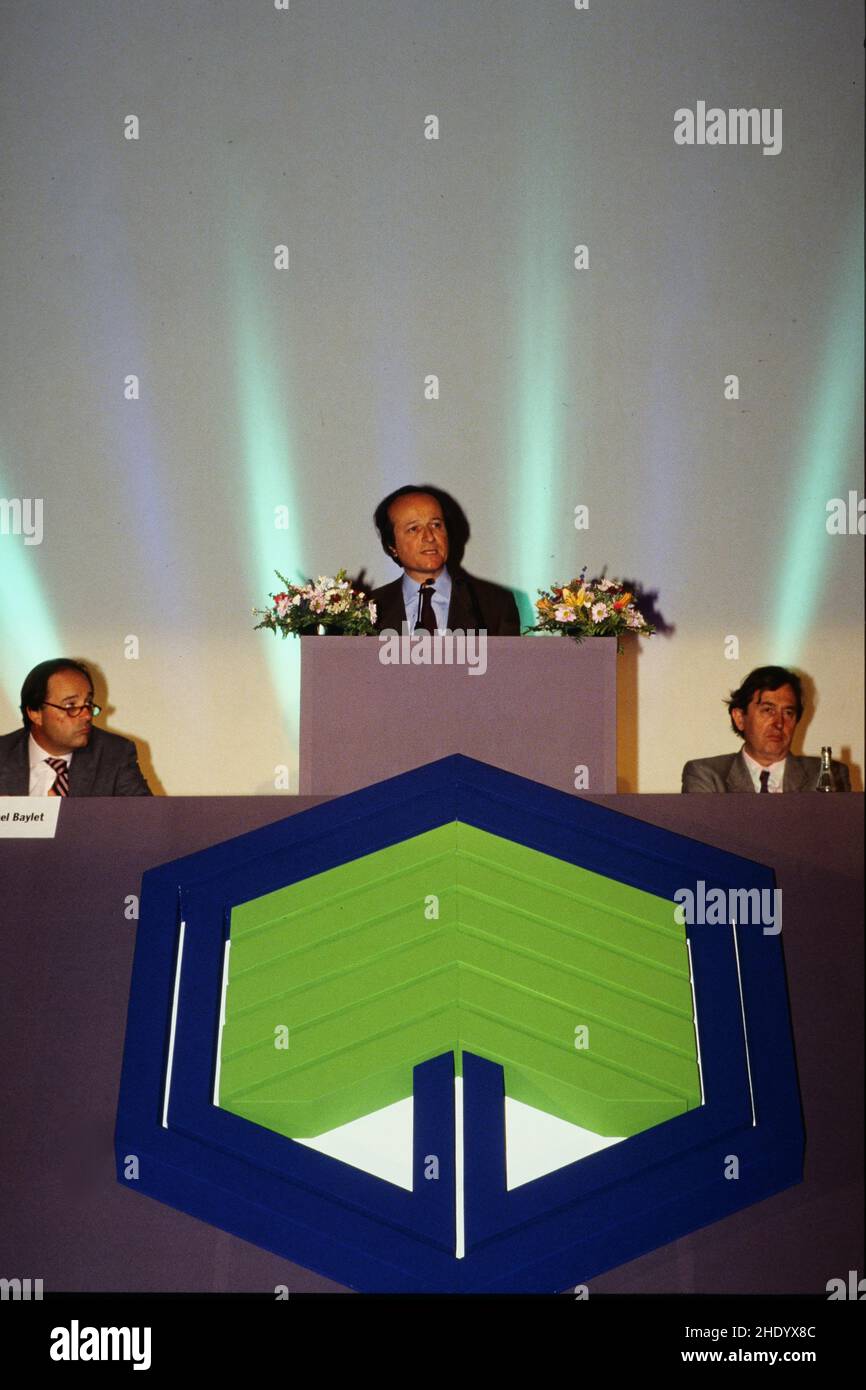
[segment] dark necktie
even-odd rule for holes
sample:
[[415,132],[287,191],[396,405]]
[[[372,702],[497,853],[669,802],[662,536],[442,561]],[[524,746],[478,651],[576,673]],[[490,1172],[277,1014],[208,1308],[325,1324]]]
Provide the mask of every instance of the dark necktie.
[[56,778],[50,789],[58,796],[65,797],[69,796],[69,771],[67,761],[62,758],[53,758],[49,757],[44,760],[49,764],[56,773]]
[[769,793],[769,781],[770,775],[769,770],[765,769],[760,772],[760,784],[761,782],[760,791],[762,793]]
[[437,625],[433,609],[432,598],[435,588],[432,580],[426,580],[420,589],[421,599],[421,608],[420,615],[416,624],[416,629],[421,629],[433,634],[437,631]]

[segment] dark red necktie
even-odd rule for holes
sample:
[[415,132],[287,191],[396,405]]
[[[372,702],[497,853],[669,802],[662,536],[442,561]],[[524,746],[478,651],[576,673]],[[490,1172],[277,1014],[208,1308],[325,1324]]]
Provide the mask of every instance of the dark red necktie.
[[421,608],[420,615],[416,624],[416,630],[421,629],[433,634],[437,632],[437,625],[433,609],[432,598],[435,588],[432,580],[426,580],[420,589],[421,599]]
[[760,780],[761,784],[760,789],[760,793],[769,793],[769,781],[770,775],[769,770],[765,769],[760,772]]
[[65,797],[69,796],[69,771],[67,761],[62,758],[53,758],[49,757],[44,760],[49,764],[56,773],[56,778],[50,790],[59,796]]

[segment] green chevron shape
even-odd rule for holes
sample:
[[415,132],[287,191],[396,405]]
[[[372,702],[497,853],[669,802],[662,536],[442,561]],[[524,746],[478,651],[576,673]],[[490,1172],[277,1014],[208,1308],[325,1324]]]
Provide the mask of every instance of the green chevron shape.
[[219,1103],[224,1109],[291,1138],[313,1137],[411,1095],[413,1066],[453,1050],[459,1072],[463,1048],[503,1066],[507,1095],[603,1136],[630,1136],[700,1105],[701,1099],[685,928],[675,923],[670,901],[463,823],[455,821],[237,906],[231,913],[229,968],[220,1051]]

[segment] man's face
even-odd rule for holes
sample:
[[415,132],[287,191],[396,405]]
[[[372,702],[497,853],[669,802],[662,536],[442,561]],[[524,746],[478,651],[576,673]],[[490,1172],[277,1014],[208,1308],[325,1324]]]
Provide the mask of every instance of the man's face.
[[767,766],[784,758],[788,754],[797,722],[797,704],[795,692],[788,683],[774,691],[764,690],[755,692],[745,711],[734,709],[731,713],[737,728],[743,731],[745,738],[745,751],[758,763]]
[[46,703],[40,710],[28,709],[31,733],[38,744],[51,756],[62,756],[86,746],[90,737],[93,716],[89,709],[73,717],[52,705],[79,707],[93,699],[93,692],[89,682],[82,673],[71,668],[54,673],[49,679],[46,692]]
[[433,497],[424,493],[411,493],[398,498],[389,506],[389,516],[394,528],[394,547],[396,558],[410,577],[418,582],[437,575],[443,569],[448,556],[448,536],[441,508]]

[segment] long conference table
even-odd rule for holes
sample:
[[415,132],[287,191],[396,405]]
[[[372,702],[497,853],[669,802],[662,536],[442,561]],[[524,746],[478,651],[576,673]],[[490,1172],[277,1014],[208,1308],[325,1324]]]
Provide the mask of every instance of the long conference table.
[[[295,1292],[339,1292],[341,1286],[162,1204],[123,1189],[115,1179],[113,1135],[136,926],[130,906],[144,870],[319,804],[328,797],[255,797],[68,800],[62,805],[56,839],[0,841],[0,964],[3,1000],[0,1034],[7,1094],[0,1143],[3,1211],[2,1275],[43,1280],[46,1292],[270,1292],[280,1284]],[[863,1158],[863,797],[767,797],[648,795],[590,796],[587,800],[772,866],[784,896],[783,941],[806,1132],[804,1183],[592,1280],[593,1293],[823,1294],[829,1280],[862,1268]]]

